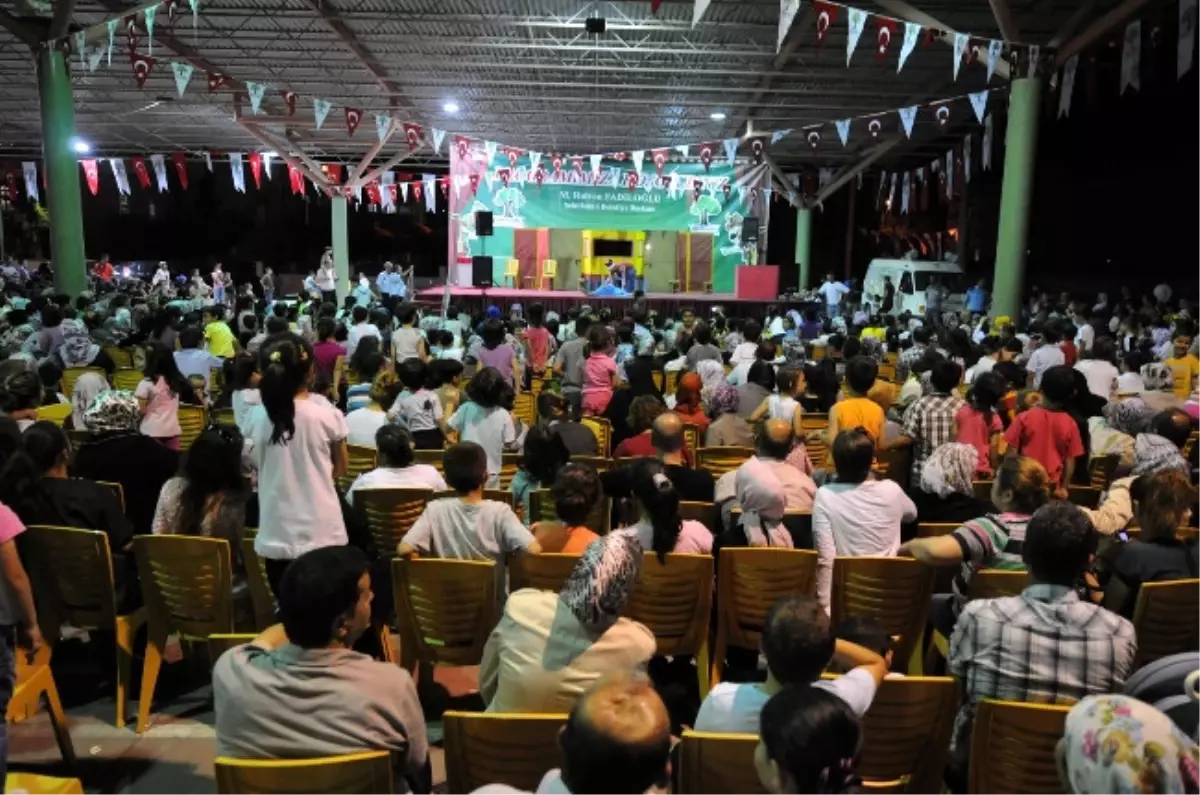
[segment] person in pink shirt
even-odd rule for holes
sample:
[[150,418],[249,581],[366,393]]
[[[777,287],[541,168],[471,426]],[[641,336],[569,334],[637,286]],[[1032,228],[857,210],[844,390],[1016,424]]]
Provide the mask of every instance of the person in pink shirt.
[[1042,399],[1040,403],[1016,416],[1005,435],[1006,442],[1021,455],[1035,459],[1045,467],[1052,483],[1057,485],[1056,498],[1065,499],[1074,474],[1076,457],[1082,455],[1085,451],[1076,422],[1063,408],[1072,395],[1075,387],[1073,370],[1063,364],[1047,369],[1042,377],[1041,385]]
[[612,340],[608,329],[600,324],[595,324],[588,331],[588,357],[584,364],[582,395],[582,407],[584,415],[595,416],[602,415],[607,408],[618,382],[617,367],[612,354]]
[[541,378],[545,373],[552,349],[552,337],[544,325],[544,306],[539,303],[533,303],[528,310],[528,318],[529,326],[523,334],[526,351],[526,358],[531,377]]
[[703,523],[692,520],[682,520],[679,513],[680,497],[661,462],[653,459],[642,459],[631,466],[630,483],[639,511],[639,519],[635,525],[615,531],[636,537],[646,553],[654,552],[662,563],[667,553],[712,554],[713,535]]
[[989,371],[977,376],[966,396],[966,402],[955,414],[956,442],[972,445],[977,450],[978,460],[975,472],[977,479],[991,479],[997,454],[996,444],[1004,431],[1001,415],[1003,398],[1007,390],[1003,376]]

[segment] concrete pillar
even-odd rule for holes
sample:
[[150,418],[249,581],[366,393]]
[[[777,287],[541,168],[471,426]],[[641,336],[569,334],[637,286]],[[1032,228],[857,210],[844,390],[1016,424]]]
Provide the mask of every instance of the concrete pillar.
[[56,291],[75,297],[87,288],[87,281],[81,205],[80,166],[74,148],[75,128],[72,89],[64,53],[59,49],[47,47],[40,50],[37,59],[37,74],[40,100],[47,204],[50,218],[50,241]]
[[348,203],[345,196],[339,193],[331,198],[331,225],[333,256],[335,268],[337,297],[339,306],[351,290],[349,261],[348,238]]
[[1028,228],[1032,199],[1041,85],[1037,78],[1022,78],[1011,81],[1008,121],[1005,142],[1004,168],[991,309],[991,317],[1006,315],[1015,319],[1019,317],[1028,239]]
[[797,264],[799,272],[798,281],[798,289],[803,290],[808,289],[811,267],[811,230],[812,216],[811,209],[806,207],[797,208],[795,247],[794,259]]

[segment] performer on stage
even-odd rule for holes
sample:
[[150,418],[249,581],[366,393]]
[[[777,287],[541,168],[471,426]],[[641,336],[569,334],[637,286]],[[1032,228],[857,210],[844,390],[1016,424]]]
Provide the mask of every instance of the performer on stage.
[[275,278],[271,267],[266,267],[260,281],[265,302],[269,305],[274,301],[275,289]]
[[152,278],[151,287],[151,292],[159,292],[162,296],[167,297],[171,294],[172,290],[170,270],[166,261],[159,261],[156,272]]
[[227,282],[227,277],[223,270],[221,262],[217,262],[214,267],[211,277],[212,281],[212,295],[214,303],[223,305],[225,302],[225,297]]
[[316,287],[320,290],[323,302],[336,303],[336,274],[333,259],[333,248],[327,246],[321,258],[315,281]]
[[195,300],[204,300],[208,298],[211,292],[211,289],[208,284],[203,278],[199,269],[194,269],[192,274],[191,283],[189,287],[189,297]]

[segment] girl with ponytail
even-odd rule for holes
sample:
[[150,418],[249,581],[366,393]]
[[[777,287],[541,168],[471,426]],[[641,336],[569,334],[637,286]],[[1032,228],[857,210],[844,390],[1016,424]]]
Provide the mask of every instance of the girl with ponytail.
[[631,466],[631,490],[639,512],[639,519],[635,525],[620,531],[636,536],[646,552],[654,551],[660,562],[665,562],[665,555],[672,552],[704,554],[712,554],[713,534],[700,522],[681,519],[679,512],[680,497],[659,460],[642,458]]
[[252,444],[252,454],[259,476],[260,528],[255,543],[256,552],[266,560],[266,570],[272,588],[276,590],[289,562],[312,549],[346,544],[348,540],[340,500],[333,481],[346,472],[348,428],[344,416],[325,399],[309,390],[314,378],[314,357],[311,344],[293,333],[279,333],[267,339],[259,351],[260,390],[261,404],[251,409],[246,421],[246,435]]

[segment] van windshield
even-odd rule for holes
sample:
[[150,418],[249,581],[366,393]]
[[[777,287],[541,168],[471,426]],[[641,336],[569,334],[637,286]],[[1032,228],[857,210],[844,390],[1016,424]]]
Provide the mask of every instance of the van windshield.
[[933,276],[940,276],[941,284],[952,294],[965,293],[967,288],[964,274],[929,271],[918,271],[914,273],[916,289],[917,293],[923,293],[929,286]]

